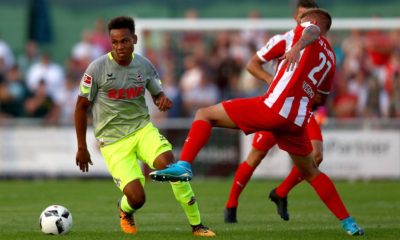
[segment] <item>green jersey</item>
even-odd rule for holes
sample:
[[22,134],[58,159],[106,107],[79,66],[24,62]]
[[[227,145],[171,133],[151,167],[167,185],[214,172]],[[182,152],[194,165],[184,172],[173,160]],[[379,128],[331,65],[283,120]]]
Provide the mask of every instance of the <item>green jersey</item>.
[[85,97],[92,102],[93,123],[96,139],[102,144],[109,144],[118,140],[142,128],[148,124],[150,120],[149,112],[145,100],[145,88],[149,91],[151,95],[156,95],[162,91],[161,84],[158,74],[154,67],[149,60],[135,53],[129,66],[121,66],[114,60],[110,52],[94,61],[89,65],[85,72],[80,84],[80,96]]

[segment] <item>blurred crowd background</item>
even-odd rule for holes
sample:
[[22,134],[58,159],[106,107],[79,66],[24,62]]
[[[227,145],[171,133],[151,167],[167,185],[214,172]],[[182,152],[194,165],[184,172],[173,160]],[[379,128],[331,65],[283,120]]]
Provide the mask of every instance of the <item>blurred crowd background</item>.
[[[291,18],[296,0],[282,1],[263,1],[259,0],[243,1],[208,0],[204,1],[159,1],[155,0],[141,1],[115,1],[37,0],[26,1],[20,0],[2,0],[0,4],[0,109],[0,124],[20,119],[38,119],[42,124],[57,125],[72,125],[74,109],[81,77],[88,64],[94,59],[108,52],[111,48],[108,38],[107,21],[116,15],[128,15],[138,18],[180,18]],[[265,25],[265,31],[256,30],[196,31],[146,31],[141,34],[142,54],[151,60],[159,71],[166,93],[174,102],[174,107],[167,113],[153,112],[155,118],[173,118],[192,117],[198,107],[211,105],[225,99],[254,96],[264,93],[268,86],[248,74],[245,67],[249,59],[273,34],[280,33],[271,31]],[[332,31],[329,37],[337,57],[337,71],[333,89],[326,106],[317,110],[321,115],[341,120],[364,118],[391,119],[400,117],[400,25],[398,29],[383,30],[379,29],[351,29],[347,31]],[[399,17],[400,2],[388,0],[383,1],[339,0],[335,1],[317,0],[320,6],[329,10],[334,18],[347,17],[376,18]]]

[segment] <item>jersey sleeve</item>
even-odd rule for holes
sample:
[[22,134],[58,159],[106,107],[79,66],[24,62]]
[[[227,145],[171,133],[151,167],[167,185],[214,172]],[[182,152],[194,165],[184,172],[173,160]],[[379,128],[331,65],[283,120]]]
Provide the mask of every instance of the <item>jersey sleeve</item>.
[[97,93],[98,85],[98,78],[97,69],[95,64],[91,63],[87,68],[84,73],[81,80],[79,90],[79,96],[86,97],[89,101],[93,101]]
[[286,34],[278,34],[269,39],[269,40],[262,48],[257,51],[257,54],[260,59],[265,62],[270,61],[277,58],[281,56],[285,53],[287,42]]
[[[319,34],[320,30],[319,27],[312,22],[304,22],[298,25],[297,25],[293,32],[293,40],[291,44],[291,45],[295,45],[301,38],[306,30],[314,28],[317,28],[313,31],[315,34],[316,30],[315,32],[316,29]],[[316,37],[314,41],[313,40],[313,44],[318,37],[319,36],[314,36]],[[308,39],[310,37],[309,35]],[[309,46],[308,44],[307,46]]]
[[296,26],[295,30],[295,34],[299,34],[300,36],[302,35],[304,30],[310,28],[317,28],[319,33],[320,31],[320,30],[318,26],[316,25],[314,21],[307,21],[309,22],[304,22]]
[[162,90],[162,87],[160,78],[158,73],[154,66],[149,62],[148,61],[148,66],[147,73],[148,79],[146,87],[152,96],[159,94]]

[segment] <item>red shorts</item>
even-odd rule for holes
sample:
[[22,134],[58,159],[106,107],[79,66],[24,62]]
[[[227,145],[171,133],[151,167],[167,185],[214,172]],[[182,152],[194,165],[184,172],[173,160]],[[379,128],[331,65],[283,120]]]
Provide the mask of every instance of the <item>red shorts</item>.
[[[276,142],[272,133],[271,132],[263,131],[258,131],[260,132],[256,132],[253,138],[252,147],[258,150],[263,151],[267,151],[273,147],[276,143]],[[312,115],[309,122],[307,126],[307,132],[310,140],[312,141],[314,140],[323,141],[321,130],[319,125],[316,121],[314,115]]]
[[306,156],[312,152],[312,146],[306,130],[306,128],[298,126],[276,113],[264,104],[262,97],[255,97],[253,98],[247,98],[235,99],[222,102],[223,107],[232,121],[246,134],[248,134],[260,131],[267,131],[271,132],[279,147],[291,154],[302,156]]

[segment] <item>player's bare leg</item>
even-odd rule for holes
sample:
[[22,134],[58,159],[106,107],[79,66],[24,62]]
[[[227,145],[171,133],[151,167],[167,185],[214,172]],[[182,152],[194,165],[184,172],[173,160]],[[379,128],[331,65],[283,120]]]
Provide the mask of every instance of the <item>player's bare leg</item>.
[[134,212],[142,207],[145,202],[145,194],[144,189],[139,179],[137,179],[130,182],[124,187],[123,191],[124,195],[120,201],[118,201],[118,208],[120,219],[120,226],[123,232],[130,234],[136,234],[137,230],[134,218]]

